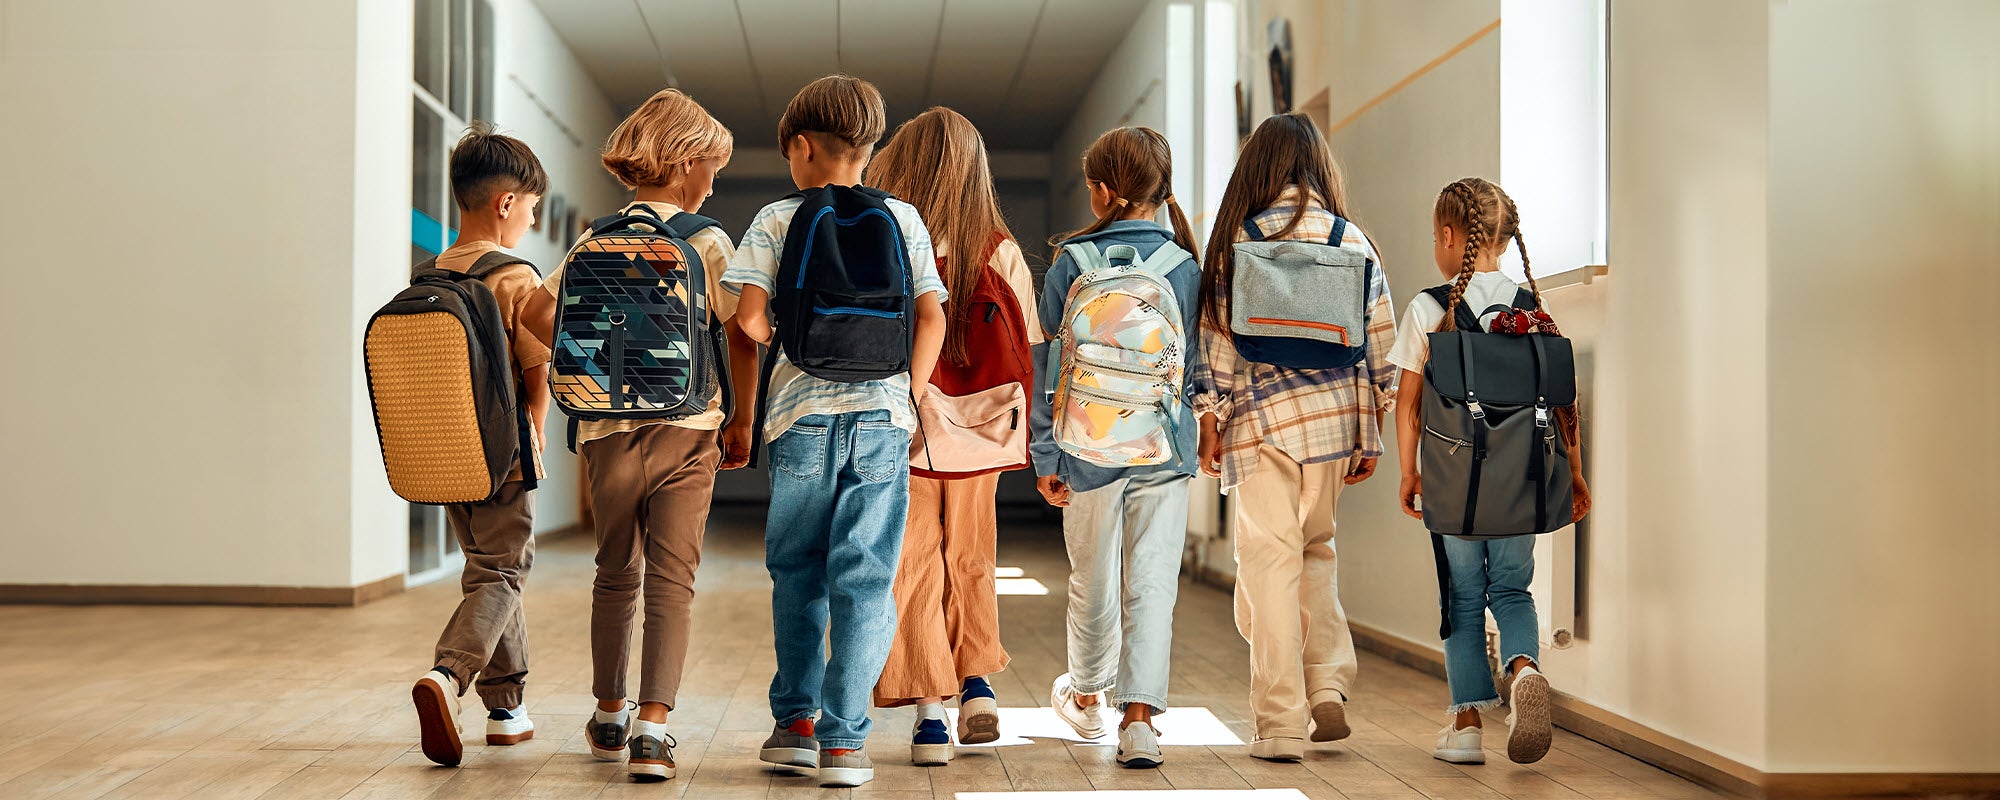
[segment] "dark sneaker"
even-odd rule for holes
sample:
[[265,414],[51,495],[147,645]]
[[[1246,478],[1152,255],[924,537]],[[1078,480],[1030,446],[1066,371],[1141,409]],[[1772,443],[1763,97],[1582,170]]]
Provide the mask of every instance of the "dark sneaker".
[[436,667],[419,678],[413,687],[412,696],[420,724],[422,751],[433,762],[447,766],[456,766],[462,761],[463,749],[457,717],[459,712],[459,684],[453,675],[443,667]]
[[586,723],[586,737],[592,754],[597,760],[615,762],[625,757],[633,709],[632,705],[628,703],[627,707],[614,713],[597,710]]
[[663,735],[664,739],[640,733],[629,740],[628,773],[633,780],[641,782],[655,782],[668,780],[676,776],[676,766],[672,756],[672,750],[678,743],[669,735]]
[[829,750],[820,758],[819,777],[820,785],[826,787],[858,787],[872,780],[873,776],[872,762],[861,749],[846,750]]
[[954,755],[953,741],[944,720],[933,718],[920,718],[913,732],[911,760],[913,764],[921,766],[941,766],[949,763]]
[[1311,716],[1313,725],[1310,737],[1313,742],[1328,742],[1344,739],[1351,735],[1352,729],[1345,716],[1344,702],[1329,700],[1312,705]]
[[495,708],[490,710],[486,728],[486,741],[488,745],[504,746],[513,745],[533,738],[535,729],[532,720],[525,715],[522,708],[508,709]]
[[818,743],[814,736],[814,724],[812,718],[797,720],[789,725],[777,724],[771,736],[764,742],[760,751],[760,760],[777,765],[806,769],[814,769],[820,767],[820,753]]

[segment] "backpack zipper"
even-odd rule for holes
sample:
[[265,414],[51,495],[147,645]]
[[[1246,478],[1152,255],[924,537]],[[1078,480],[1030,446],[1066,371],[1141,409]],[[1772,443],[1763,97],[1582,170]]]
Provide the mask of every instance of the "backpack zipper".
[[1159,403],[1149,403],[1127,399],[1087,387],[1072,384],[1067,387],[1069,391],[1091,401],[1131,411],[1157,411],[1162,409]]
[[1158,380],[1163,378],[1168,368],[1163,367],[1155,371],[1148,371],[1105,360],[1085,356],[1078,352],[1074,357],[1079,364],[1102,371],[1115,373],[1147,380]]
[[1429,426],[1425,426],[1425,432],[1450,444],[1451,448],[1448,452],[1449,455],[1455,455],[1462,447],[1470,447],[1472,443],[1460,440],[1446,435]]
[[1261,317],[1248,317],[1247,322],[1251,324],[1304,328],[1327,331],[1340,334],[1342,346],[1350,346],[1348,331],[1345,327],[1328,323],[1315,322],[1311,321]]
[[813,312],[818,315],[853,315],[892,319],[899,319],[903,316],[901,312],[891,312],[853,307],[833,307],[814,305]]

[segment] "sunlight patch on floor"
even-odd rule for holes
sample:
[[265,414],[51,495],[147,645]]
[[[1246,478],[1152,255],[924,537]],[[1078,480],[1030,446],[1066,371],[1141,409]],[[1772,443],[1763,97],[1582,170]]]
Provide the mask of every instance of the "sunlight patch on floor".
[[1048,588],[1043,583],[1036,579],[1023,577],[1007,578],[1002,577],[995,580],[995,595],[1000,596],[1046,596],[1049,592]]
[[1025,570],[1017,566],[1000,566],[995,568],[995,578],[1019,578],[1025,576]]
[[959,792],[954,796],[959,800],[1148,800],[1154,798],[1171,798],[1175,800],[1307,800],[1307,796],[1295,789],[1209,790],[1171,790],[1042,791],[998,792]]
[[[1122,715],[1107,708],[1100,711],[1106,734],[1098,740],[1088,740],[1079,736],[1050,709],[1040,707],[1000,708],[1002,738],[992,743],[977,745],[960,744],[960,747],[999,747],[1032,744],[1031,739],[1056,739],[1110,747],[1116,745],[1117,727]],[[1160,743],[1165,746],[1231,746],[1246,744],[1206,707],[1172,707],[1169,712],[1156,718],[1155,723],[1161,734]],[[957,709],[948,709],[952,728],[956,729]]]

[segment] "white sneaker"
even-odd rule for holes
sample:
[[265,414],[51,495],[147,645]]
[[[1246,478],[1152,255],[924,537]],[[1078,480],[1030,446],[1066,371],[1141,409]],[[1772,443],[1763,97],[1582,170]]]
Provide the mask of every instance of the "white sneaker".
[[1455,730],[1453,725],[1449,724],[1439,733],[1438,742],[1433,754],[1435,759],[1458,764],[1485,764],[1482,732],[1481,728],[1475,727]]
[[1120,729],[1116,759],[1121,764],[1129,768],[1156,768],[1164,761],[1159,745],[1157,729],[1147,722],[1134,722]]
[[1510,688],[1510,705],[1512,709],[1507,746],[1509,759],[1520,764],[1534,763],[1544,757],[1552,743],[1551,716],[1550,711],[1552,690],[1546,677],[1533,666],[1527,666],[1517,671]]
[[461,762],[463,753],[458,716],[460,710],[458,681],[440,666],[425,673],[413,686],[412,697],[418,715],[423,753],[433,762],[447,766],[456,766]]
[[1105,732],[1101,715],[1102,703],[1098,702],[1085,706],[1077,702],[1078,693],[1073,689],[1071,675],[1064,673],[1056,678],[1052,686],[1050,705],[1060,718],[1085,739],[1096,739],[1102,737]]
[[942,708],[937,708],[938,716],[923,716],[921,712],[913,728],[912,736],[911,757],[912,763],[919,766],[941,766],[949,763],[956,753],[951,735],[941,712]]
[[486,725],[486,744],[500,746],[513,745],[533,738],[535,728],[533,722],[525,714],[523,708],[513,709],[491,709]]
[[958,739],[963,744],[982,744],[997,741],[1000,737],[997,701],[989,696],[961,700],[959,706]]
[[1250,756],[1269,761],[1294,762],[1302,760],[1304,756],[1305,744],[1303,740],[1295,738],[1272,738],[1268,739],[1255,739],[1250,746]]

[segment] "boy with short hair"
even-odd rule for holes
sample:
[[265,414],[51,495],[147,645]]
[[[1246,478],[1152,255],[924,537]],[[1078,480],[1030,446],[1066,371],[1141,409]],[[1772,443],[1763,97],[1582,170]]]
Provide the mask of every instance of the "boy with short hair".
[[523,453],[501,488],[486,501],[448,507],[448,523],[464,554],[463,598],[438,639],[435,666],[412,687],[425,756],[442,765],[457,766],[463,753],[457,716],[460,697],[473,682],[489,714],[487,744],[508,746],[533,737],[534,726],[524,713],[521,696],[528,669],[522,587],[533,560],[533,493],[523,481],[522,464],[531,460],[539,480],[544,419],[549,402],[548,371],[551,351],[529,328],[522,310],[540,289],[540,278],[532,264],[498,251],[518,244],[533,223],[536,206],[547,189],[549,179],[535,154],[520,140],[494,133],[489,125],[476,121],[452,151],[449,175],[461,220],[458,242],[435,258],[435,268],[466,273],[484,259],[513,260],[482,278],[497,300],[524,404],[535,429],[536,453]]
[[[937,272],[929,234],[914,206],[892,198],[885,201],[899,232],[916,299],[909,371],[878,380],[848,383],[815,378],[776,353],[764,410],[764,431],[772,462],[772,496],[767,523],[767,566],[774,582],[773,609],[778,670],[769,693],[777,726],[759,754],[765,762],[818,770],[821,785],[857,786],[872,779],[872,765],[861,749],[868,734],[872,688],[885,663],[895,629],[892,589],[908,504],[908,448],[916,423],[910,387],[928,384],[944,337],[946,289]],[[870,82],[836,74],[810,83],[791,100],[780,122],[779,140],[797,187],[856,186],[887,121],[880,94]],[[746,335],[776,347],[769,307],[791,225],[803,201],[794,195],[768,205],[754,218],[722,280],[726,289],[742,294],[737,319]],[[822,653],[831,622],[831,653]]]

